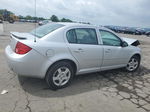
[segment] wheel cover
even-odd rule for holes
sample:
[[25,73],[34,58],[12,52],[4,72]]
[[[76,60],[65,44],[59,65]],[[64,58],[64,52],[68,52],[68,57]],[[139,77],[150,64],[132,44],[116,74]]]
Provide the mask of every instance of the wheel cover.
[[128,69],[126,70],[133,71],[137,68],[139,63],[137,59],[135,58],[131,58],[129,62],[128,63],[126,68]]
[[70,70],[66,67],[61,67],[59,68],[54,72],[53,77],[53,83],[58,86],[62,86],[66,84],[66,82],[67,84],[71,76],[71,74]]

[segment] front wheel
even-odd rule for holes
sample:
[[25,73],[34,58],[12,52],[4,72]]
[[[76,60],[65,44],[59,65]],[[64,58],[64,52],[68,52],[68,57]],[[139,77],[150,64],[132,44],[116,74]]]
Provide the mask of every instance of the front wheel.
[[127,65],[125,69],[129,72],[133,72],[137,70],[139,68],[140,62],[140,58],[137,56],[132,56]]
[[55,90],[63,88],[69,85],[72,79],[73,79],[74,73],[73,67],[72,67],[70,63],[66,62],[59,62],[55,64],[51,67],[50,68],[47,73],[45,79],[46,77],[46,81],[48,85],[50,88],[51,89]]

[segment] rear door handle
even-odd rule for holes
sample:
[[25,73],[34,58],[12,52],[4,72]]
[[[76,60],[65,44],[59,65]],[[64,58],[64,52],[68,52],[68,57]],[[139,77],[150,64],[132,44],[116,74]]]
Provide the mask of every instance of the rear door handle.
[[111,51],[111,49],[106,49],[105,53],[110,53]]
[[83,52],[85,51],[81,48],[78,48],[78,49],[74,51],[74,52],[78,53]]

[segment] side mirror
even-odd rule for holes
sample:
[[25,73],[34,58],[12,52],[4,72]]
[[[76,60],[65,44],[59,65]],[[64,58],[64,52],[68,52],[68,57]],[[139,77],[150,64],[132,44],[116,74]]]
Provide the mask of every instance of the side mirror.
[[124,41],[122,41],[121,46],[123,47],[127,47],[128,45],[128,43]]

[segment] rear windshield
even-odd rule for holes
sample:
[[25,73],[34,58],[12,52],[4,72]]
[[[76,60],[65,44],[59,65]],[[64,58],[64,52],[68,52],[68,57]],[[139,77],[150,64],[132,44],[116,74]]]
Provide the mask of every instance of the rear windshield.
[[59,28],[63,27],[65,25],[60,24],[56,24],[50,23],[51,24],[47,24],[39,27],[31,31],[30,33],[35,36],[39,38],[41,38],[46,35]]

